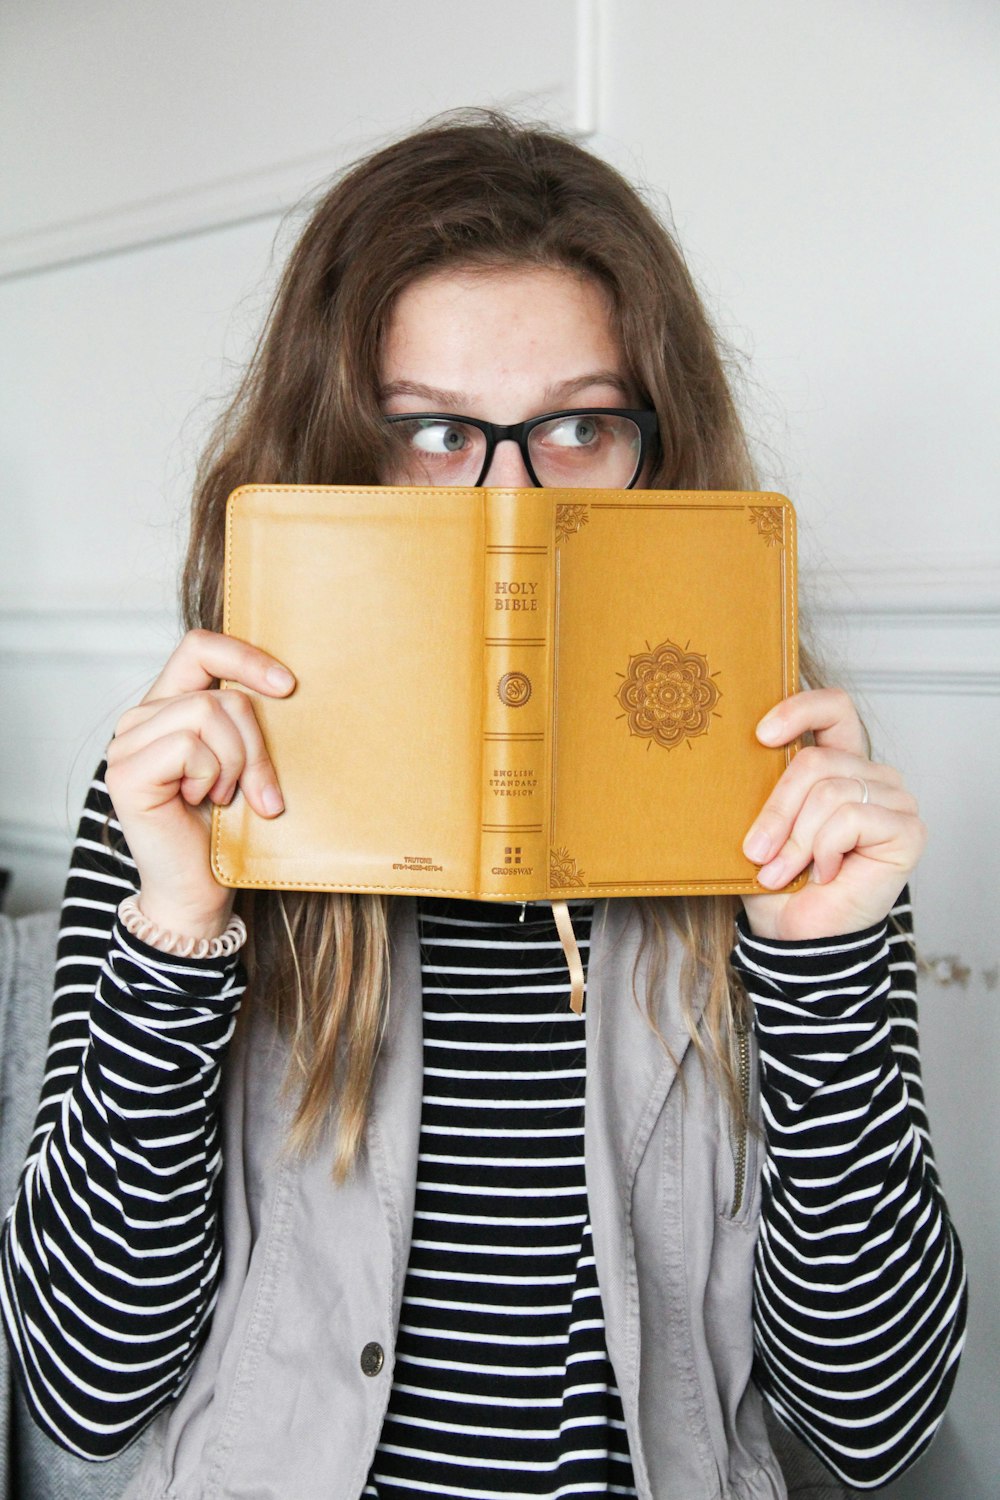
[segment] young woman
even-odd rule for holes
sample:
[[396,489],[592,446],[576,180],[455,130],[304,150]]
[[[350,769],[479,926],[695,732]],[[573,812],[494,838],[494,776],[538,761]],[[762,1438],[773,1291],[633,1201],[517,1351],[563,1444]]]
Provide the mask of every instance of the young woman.
[[[238,895],[215,884],[208,860],[208,811],[239,793],[263,819],[282,815],[281,785],[257,726],[250,695],[292,692],[295,666],[220,634],[224,499],[242,482],[560,484],[568,448],[581,484],[751,490],[755,478],[713,335],[674,242],[633,190],[606,165],[556,134],[476,113],[439,122],[357,164],[318,206],[291,259],[254,361],[199,474],[183,593],[189,630],[142,703],[124,715],[88,797],[67,890],[48,1067],[35,1137],[4,1240],[4,1312],[36,1419],[68,1448],[99,1459],[120,1451],[159,1413],[135,1497],[321,1497],[673,1495],[780,1500],[796,1473],[811,1495],[885,1482],[930,1442],[954,1377],[964,1322],[963,1264],[935,1176],[920,1092],[907,883],[925,835],[898,773],[870,760],[858,714],[844,693],[816,686],[774,706],[757,731],[770,746],[811,735],[748,832],[745,847],[772,893],[743,900],[577,902],[573,917],[590,971],[584,1019],[567,1009],[568,976],[549,908],[349,895]],[[794,895],[780,889],[811,864],[813,878]],[[511,437],[486,431],[543,419]]]

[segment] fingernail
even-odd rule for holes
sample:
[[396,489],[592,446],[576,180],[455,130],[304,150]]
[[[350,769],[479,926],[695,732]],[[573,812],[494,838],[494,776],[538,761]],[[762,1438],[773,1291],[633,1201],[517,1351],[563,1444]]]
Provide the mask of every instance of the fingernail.
[[755,829],[750,832],[744,842],[743,849],[747,858],[757,863],[762,864],[766,861],[771,851],[772,839],[763,829]]
[[262,790],[262,802],[266,812],[270,815],[276,815],[284,811],[284,803],[279,790],[274,784],[269,784]]
[[266,671],[266,680],[269,685],[280,691],[287,692],[295,685],[295,680],[292,674],[283,667],[273,666]]
[[781,734],[781,727],[780,720],[771,714],[767,714],[758,724],[755,731],[758,739],[767,743],[775,742]]
[[787,874],[785,861],[779,858],[773,861],[758,871],[757,876],[759,883],[770,888],[779,888],[787,882]]

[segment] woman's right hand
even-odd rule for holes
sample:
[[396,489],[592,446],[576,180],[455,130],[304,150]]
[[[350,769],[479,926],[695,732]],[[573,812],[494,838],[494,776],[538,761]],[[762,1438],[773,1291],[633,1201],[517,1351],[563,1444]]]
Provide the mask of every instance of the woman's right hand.
[[[139,904],[143,914],[163,930],[194,938],[218,936],[228,923],[236,893],[216,882],[209,863],[211,805],[227,805],[239,787],[256,814],[271,819],[284,810],[282,795],[249,697],[241,687],[273,697],[288,696],[296,682],[282,663],[252,645],[218,633],[197,629],[187,633],[140,704],[121,716],[107,752],[106,785],[140,877]],[[241,685],[220,689],[220,678]]]

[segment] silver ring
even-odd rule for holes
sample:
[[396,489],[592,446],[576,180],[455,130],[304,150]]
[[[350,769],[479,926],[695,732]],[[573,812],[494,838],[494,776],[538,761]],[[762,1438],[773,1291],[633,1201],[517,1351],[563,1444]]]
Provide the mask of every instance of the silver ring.
[[854,776],[852,779],[858,783],[862,789],[862,796],[860,805],[864,806],[870,804],[870,791],[868,783],[862,778]]

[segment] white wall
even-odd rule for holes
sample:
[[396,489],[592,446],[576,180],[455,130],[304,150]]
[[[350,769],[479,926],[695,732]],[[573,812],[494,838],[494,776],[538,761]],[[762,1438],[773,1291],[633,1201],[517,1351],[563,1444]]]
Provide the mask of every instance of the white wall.
[[7,0],[0,21],[0,480],[4,521],[0,554],[0,863],[14,869],[13,910],[55,901],[83,787],[118,712],[137,697],[174,640],[173,581],[194,458],[211,414],[247,350],[296,220],[279,216],[363,147],[450,104],[524,100],[574,128],[670,204],[682,242],[724,334],[752,359],[744,391],[766,482],[797,500],[816,619],[834,667],[859,689],[879,748],[903,767],[922,796],[934,834],[915,888],[925,963],[923,1022],[927,1090],[944,1180],[968,1249],[975,1301],[969,1348],[943,1434],[922,1466],[892,1489],[894,1497],[993,1500],[1000,1457],[995,1419],[1000,1269],[997,1097],[998,742],[1000,738],[1000,565],[996,257],[1000,163],[995,102],[1000,12],[975,0],[944,7],[926,0],[707,0],[671,5],[652,0],[509,0],[502,10],[441,0],[324,4],[317,0],[179,0],[137,7],[122,0]]
[[969,1345],[945,1427],[925,1461],[890,1490],[906,1500],[993,1500],[1000,1472],[996,1401],[1000,1373],[998,1052],[1000,845],[1000,421],[998,282],[1000,147],[996,85],[1000,48],[1000,11],[984,4],[935,5],[922,0],[700,1],[696,4],[609,6],[601,65],[600,142],[615,161],[667,195],[681,239],[728,339],[753,357],[747,398],[766,482],[796,499],[820,637],[835,668],[859,690],[879,752],[903,768],[921,798],[933,835],[915,884],[918,931],[928,971],[922,981],[923,1054],[928,1100],[945,1187],[968,1252],[973,1301]]

